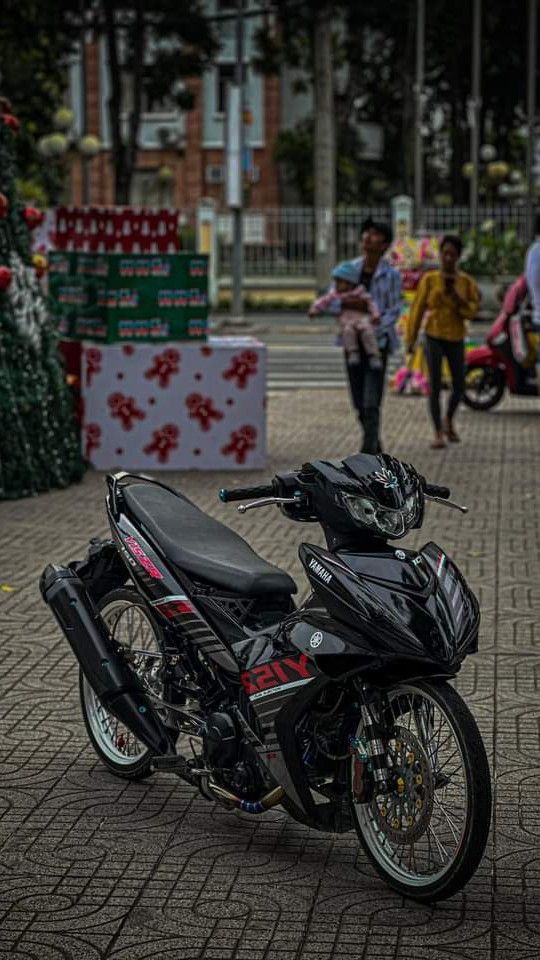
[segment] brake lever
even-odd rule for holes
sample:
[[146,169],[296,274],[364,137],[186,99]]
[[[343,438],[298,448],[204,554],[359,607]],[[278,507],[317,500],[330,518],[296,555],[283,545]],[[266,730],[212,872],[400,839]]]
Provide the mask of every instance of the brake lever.
[[469,508],[466,506],[458,504],[448,499],[444,499],[439,497],[424,494],[425,499],[448,507],[459,511],[464,514],[469,513]]
[[301,500],[296,497],[291,498],[275,497],[270,498],[265,498],[253,501],[247,504],[240,504],[237,508],[238,512],[242,513],[242,514],[251,509],[265,506],[273,504],[298,504]]

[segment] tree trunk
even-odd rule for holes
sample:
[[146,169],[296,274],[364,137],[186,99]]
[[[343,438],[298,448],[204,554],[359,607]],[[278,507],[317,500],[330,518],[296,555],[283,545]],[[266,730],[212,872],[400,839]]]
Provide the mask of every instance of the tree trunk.
[[315,210],[315,256],[317,289],[320,290],[328,286],[330,274],[336,259],[335,219],[336,167],[333,64],[332,59],[332,39],[330,10],[325,8],[314,13],[314,176]]
[[136,20],[131,28],[134,32],[133,40],[134,54],[134,61],[132,65],[133,85],[133,105],[129,117],[127,143],[124,137],[122,127],[122,93],[121,76],[122,66],[118,51],[118,30],[116,20],[116,8],[113,0],[103,3],[111,94],[108,104],[112,141],[112,155],[115,177],[115,205],[128,205],[130,201],[130,190],[134,167],[136,162],[138,131],[139,131],[142,93],[142,77],[144,58],[144,20],[142,0],[136,4]]

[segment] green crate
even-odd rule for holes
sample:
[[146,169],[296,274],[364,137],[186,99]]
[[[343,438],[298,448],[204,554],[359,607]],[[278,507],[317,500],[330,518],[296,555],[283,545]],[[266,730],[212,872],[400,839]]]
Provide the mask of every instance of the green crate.
[[204,340],[207,334],[208,302],[208,256],[193,253],[167,254],[96,254],[54,251],[49,258],[49,294],[60,332],[67,336],[107,343],[131,341]]

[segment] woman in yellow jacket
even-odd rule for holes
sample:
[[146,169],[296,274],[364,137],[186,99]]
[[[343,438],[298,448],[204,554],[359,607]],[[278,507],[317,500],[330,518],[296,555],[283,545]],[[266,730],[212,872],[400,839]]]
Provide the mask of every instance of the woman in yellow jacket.
[[[429,372],[430,386],[429,408],[435,429],[434,449],[443,449],[446,444],[446,437],[452,442],[457,442],[459,438],[454,428],[453,419],[463,391],[465,367],[464,338],[467,321],[473,319],[478,311],[480,303],[480,293],[474,278],[456,269],[462,250],[462,242],[458,236],[446,235],[440,243],[440,269],[428,272],[422,277],[411,309],[408,327],[408,350],[413,351],[421,328],[425,334],[425,354]],[[440,400],[442,360],[447,358],[452,380],[452,388],[445,420],[441,419]]]

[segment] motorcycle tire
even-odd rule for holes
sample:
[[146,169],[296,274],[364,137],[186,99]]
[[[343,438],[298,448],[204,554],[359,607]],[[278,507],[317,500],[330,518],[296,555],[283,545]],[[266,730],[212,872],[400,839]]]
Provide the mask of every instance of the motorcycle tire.
[[501,400],[505,391],[505,380],[504,373],[500,370],[478,365],[471,365],[466,368],[462,400],[469,408],[480,411],[486,411],[496,406]]
[[[118,777],[133,781],[145,779],[154,772],[152,762],[154,754],[145,746],[101,704],[81,670],[79,674],[79,686],[82,714],[88,736],[97,755],[106,768]],[[162,640],[160,628],[155,618],[135,589],[124,587],[110,591],[102,597],[97,606],[108,627],[121,644],[130,647],[137,639],[137,647],[146,649],[159,653],[162,647]],[[139,636],[136,630],[131,630],[131,638],[123,636],[130,628],[130,624],[138,620]],[[123,634],[118,630],[123,616],[126,621],[122,624]]]
[[[398,785],[391,793],[374,795],[365,803],[354,802],[355,754],[349,763],[350,781],[351,813],[362,848],[375,869],[387,884],[402,895],[420,902],[435,902],[448,898],[461,890],[474,874],[482,858],[489,835],[491,816],[491,779],[485,748],[475,720],[457,691],[447,683],[413,682],[400,685],[388,692],[392,713],[391,728],[394,738],[387,741],[391,750],[393,744],[401,749]],[[433,734],[422,738],[417,729],[433,727]],[[410,713],[423,719],[417,728],[411,723]],[[454,798],[462,795],[464,799],[462,811]],[[445,843],[456,847],[451,856],[448,852]],[[445,755],[448,751],[450,767],[446,765]],[[435,729],[436,718],[440,722],[437,733]],[[413,799],[409,805],[409,792]]]

